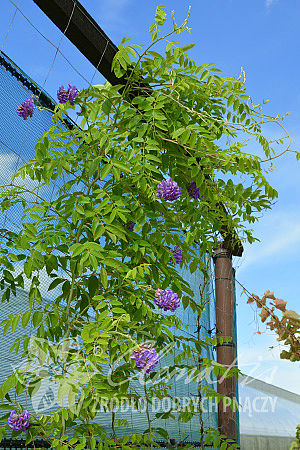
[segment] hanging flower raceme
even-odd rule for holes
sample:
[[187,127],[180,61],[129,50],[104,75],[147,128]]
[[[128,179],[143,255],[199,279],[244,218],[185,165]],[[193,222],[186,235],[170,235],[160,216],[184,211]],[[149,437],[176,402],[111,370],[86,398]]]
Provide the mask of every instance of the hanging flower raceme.
[[72,106],[73,106],[78,95],[78,91],[76,87],[69,84],[69,85],[68,89],[65,89],[64,86],[62,86],[58,89],[57,93],[57,97],[60,103],[66,103],[68,100]]
[[25,120],[29,117],[31,117],[33,116],[34,108],[34,102],[32,98],[30,98],[22,103],[18,108],[17,110],[17,114]]
[[200,194],[199,192],[200,188],[197,188],[196,182],[194,181],[192,181],[188,186],[187,188],[189,196],[192,198],[197,199],[203,198],[203,194],[200,198]]
[[[183,259],[182,255],[182,251],[179,246],[175,246],[175,248],[170,252],[172,253],[177,264],[179,264],[182,260]],[[172,263],[174,262],[173,258],[171,257],[170,259]]]
[[134,350],[130,357],[130,358],[135,360],[136,365],[138,369],[144,369],[146,373],[148,373],[155,370],[155,366],[157,365],[159,360],[159,356],[155,349],[150,345],[152,344],[141,344],[138,349]]
[[180,305],[180,299],[179,299],[177,294],[172,291],[171,289],[163,290],[157,289],[155,293],[155,297],[154,302],[157,306],[165,311],[170,311],[174,312]]
[[25,408],[21,414],[18,413],[14,410],[12,410],[8,419],[9,428],[10,428],[16,431],[23,430],[21,431],[26,431],[30,424],[30,415],[28,411]]
[[132,221],[129,221],[127,224],[127,229],[131,232],[133,232],[134,227],[136,223]]
[[174,182],[170,176],[166,181],[165,178],[162,182],[157,184],[157,198],[162,198],[165,200],[174,201],[179,199],[181,194],[181,189],[175,181]]

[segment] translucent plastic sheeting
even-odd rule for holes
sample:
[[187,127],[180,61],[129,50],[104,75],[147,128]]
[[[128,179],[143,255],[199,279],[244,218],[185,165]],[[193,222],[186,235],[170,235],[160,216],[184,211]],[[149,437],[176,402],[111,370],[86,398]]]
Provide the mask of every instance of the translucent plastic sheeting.
[[[300,422],[300,395],[293,393],[272,385],[253,378],[249,376],[240,377],[239,383],[240,421],[240,427],[242,448],[249,450],[253,448],[257,448],[288,449],[291,438],[295,438],[296,431],[296,427]],[[300,370],[295,365],[295,370]],[[252,447],[255,442],[257,446]],[[265,447],[262,446],[264,442]]]

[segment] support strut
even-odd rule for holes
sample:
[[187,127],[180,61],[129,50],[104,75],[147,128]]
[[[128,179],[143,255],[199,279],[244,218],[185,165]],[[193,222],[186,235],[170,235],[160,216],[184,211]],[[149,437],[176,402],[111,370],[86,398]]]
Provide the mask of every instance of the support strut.
[[[235,332],[235,313],[233,289],[233,280],[232,257],[231,253],[222,242],[214,254],[215,270],[215,287],[216,309],[217,347],[217,362],[225,367],[232,368],[236,367]],[[218,406],[218,423],[220,433],[225,435],[231,439],[237,440],[237,418],[236,411],[232,410],[226,403],[221,401]],[[226,396],[233,400],[236,400],[236,381],[235,377],[223,378],[221,375],[218,379],[218,393]],[[230,343],[225,342],[225,337],[231,337]]]

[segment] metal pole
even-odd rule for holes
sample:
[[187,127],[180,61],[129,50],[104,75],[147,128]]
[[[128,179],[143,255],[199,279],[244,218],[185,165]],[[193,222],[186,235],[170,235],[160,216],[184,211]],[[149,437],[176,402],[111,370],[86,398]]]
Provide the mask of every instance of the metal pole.
[[[235,323],[233,287],[232,253],[225,247],[224,243],[221,243],[218,249],[214,251],[215,273],[215,287],[216,309],[217,347],[217,362],[228,368],[232,368],[236,365],[235,342]],[[225,435],[229,438],[237,441],[237,418],[236,411],[231,409],[226,403],[221,401],[218,406],[218,423],[220,433]],[[218,379],[218,393],[226,396],[234,400],[236,399],[236,381],[235,377],[223,378],[221,375]],[[230,337],[231,341],[227,344],[224,337]]]

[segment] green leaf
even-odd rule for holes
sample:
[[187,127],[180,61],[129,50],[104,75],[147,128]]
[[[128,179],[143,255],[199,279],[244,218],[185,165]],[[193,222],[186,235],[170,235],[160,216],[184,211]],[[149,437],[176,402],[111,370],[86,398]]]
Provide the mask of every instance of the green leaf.
[[125,165],[119,162],[116,162],[114,159],[113,164],[113,165],[119,168],[124,172],[131,173],[130,167],[129,169],[126,165]]
[[120,308],[112,308],[112,312],[118,314],[125,314],[126,312],[124,309]]
[[189,50],[195,46],[195,44],[189,44],[187,45],[186,45],[180,48],[181,51],[184,52],[188,51]]
[[106,289],[108,285],[108,281],[107,272],[105,268],[103,267],[102,267],[100,272],[100,276],[102,284],[104,288],[105,289]]
[[3,332],[3,336],[5,336],[9,329],[11,325],[11,320],[8,319],[4,327]]
[[83,450],[85,448],[86,444],[86,438],[81,438],[80,440],[80,444],[76,445],[75,450]]
[[209,76],[209,72],[208,70],[204,70],[201,75],[200,77],[200,81],[204,81],[206,77],[207,78]]
[[19,314],[17,317],[16,315],[12,321],[11,326],[12,332],[14,335],[14,331],[15,332],[19,322],[20,318]]
[[184,133],[186,129],[182,127],[183,128],[180,128],[174,131],[172,135],[173,139],[177,139],[180,135]]
[[0,410],[2,409],[7,410],[11,410],[15,407],[12,405],[4,404],[0,404]]
[[112,171],[112,167],[108,162],[103,168],[101,171],[101,174],[100,179],[102,180]]
[[33,313],[32,320],[33,326],[36,328],[38,324],[40,324],[42,322],[43,318],[43,313],[40,311],[36,311]]
[[103,255],[103,249],[101,245],[95,242],[88,242],[84,244],[85,248],[92,254],[97,257],[100,257],[100,259]]
[[110,113],[112,105],[112,103],[109,99],[105,100],[102,104],[102,111],[106,114],[108,115]]
[[64,280],[60,278],[55,278],[57,279],[54,279],[51,283],[48,288],[48,291],[55,289],[58,285],[64,282]]
[[119,262],[116,258],[115,260],[110,258],[105,258],[104,260],[103,258],[103,263],[111,267],[118,269],[123,272],[128,270],[127,266],[120,261]]
[[15,387],[17,383],[17,379],[15,374],[11,374],[4,382],[1,386],[0,389],[0,396],[1,400],[2,400],[12,387]]
[[37,234],[37,230],[35,226],[31,223],[29,223],[23,222],[23,226],[33,235],[36,236]]
[[70,245],[70,251],[72,252],[72,256],[75,257],[82,253],[85,249],[84,245],[77,243]]
[[157,40],[158,36],[158,32],[156,31],[155,30],[152,34],[152,41],[153,41]]

